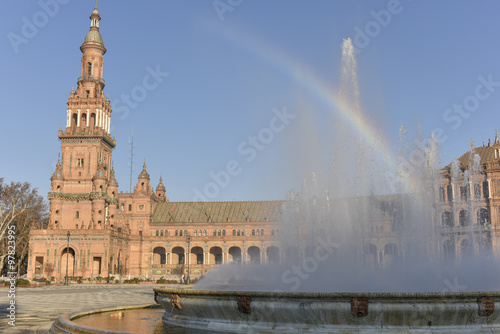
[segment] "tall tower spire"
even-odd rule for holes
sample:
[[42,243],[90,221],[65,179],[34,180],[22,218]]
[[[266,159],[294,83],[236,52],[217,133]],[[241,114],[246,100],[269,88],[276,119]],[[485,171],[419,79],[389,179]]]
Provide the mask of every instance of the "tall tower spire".
[[[66,113],[67,122],[66,127],[60,130],[58,136],[61,141],[61,161],[56,174],[52,178],[52,190],[49,196],[51,208],[50,222],[54,226],[64,221],[64,228],[73,228],[77,226],[101,229],[106,227],[113,219],[113,212],[116,208],[117,201],[115,197],[118,185],[111,170],[112,149],[117,145],[115,139],[110,135],[111,105],[109,100],[104,93],[105,82],[103,78],[103,57],[106,51],[99,29],[100,15],[98,11],[96,6],[90,16],[91,24],[80,48],[82,53],[80,75],[77,81],[77,88],[69,94]],[[90,208],[88,214],[80,216],[80,211],[84,208]]]

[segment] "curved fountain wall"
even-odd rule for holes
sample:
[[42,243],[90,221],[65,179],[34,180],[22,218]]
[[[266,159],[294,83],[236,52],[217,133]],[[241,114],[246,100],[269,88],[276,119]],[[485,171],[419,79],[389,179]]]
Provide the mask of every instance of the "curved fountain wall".
[[240,333],[250,332],[257,333],[351,333],[383,331],[389,333],[420,333],[424,332],[441,333],[487,333],[500,332],[499,310],[495,307],[500,300],[500,293],[493,292],[475,293],[308,293],[241,292],[227,291],[200,291],[156,288],[155,292],[157,300],[166,311],[163,320],[165,324],[210,331]]

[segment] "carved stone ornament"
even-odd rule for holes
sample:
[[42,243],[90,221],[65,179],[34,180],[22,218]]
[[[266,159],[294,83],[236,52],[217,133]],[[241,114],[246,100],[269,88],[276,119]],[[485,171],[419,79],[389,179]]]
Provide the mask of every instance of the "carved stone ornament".
[[177,294],[172,294],[172,304],[175,308],[180,309],[182,309],[182,306],[180,304],[180,296]]
[[355,317],[364,317],[368,315],[368,307],[369,303],[368,298],[351,298],[351,314]]
[[239,296],[237,302],[239,312],[246,314],[250,314],[251,312],[251,308],[250,306],[251,302],[251,298],[246,296]]
[[491,297],[482,297],[477,299],[478,307],[478,315],[481,316],[488,316],[492,315],[495,309],[495,303],[493,298]]

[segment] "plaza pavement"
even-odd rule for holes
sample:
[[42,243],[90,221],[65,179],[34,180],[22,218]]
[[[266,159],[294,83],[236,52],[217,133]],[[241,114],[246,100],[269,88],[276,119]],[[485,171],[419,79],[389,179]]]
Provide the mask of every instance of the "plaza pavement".
[[77,284],[66,286],[16,287],[15,295],[16,315],[15,327],[9,325],[8,310],[9,305],[8,288],[0,288],[0,333],[10,334],[47,333],[53,323],[61,314],[77,311],[117,306],[149,304],[155,304],[153,288],[166,286],[161,284],[95,284],[89,285]]

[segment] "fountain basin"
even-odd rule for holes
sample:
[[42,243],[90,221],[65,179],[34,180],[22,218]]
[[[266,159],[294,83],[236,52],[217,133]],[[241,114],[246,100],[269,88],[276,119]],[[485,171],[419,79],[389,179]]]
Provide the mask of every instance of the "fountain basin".
[[246,332],[261,333],[329,333],[333,332],[350,333],[369,332],[414,333],[500,333],[500,323],[499,312],[500,292],[436,293],[325,293],[226,291],[210,291],[155,288],[155,298],[166,311],[163,317],[164,324],[194,329],[222,332],[242,333]]
[[[49,332],[52,334],[66,334],[70,333],[87,334],[95,334],[128,333],[145,333],[146,331],[142,324],[137,321],[137,316],[131,318],[128,312],[135,311],[144,311],[154,309],[158,309],[160,305],[154,304],[123,306],[90,310],[74,312],[62,315],[53,323]],[[96,316],[107,315],[119,317],[122,316],[128,323],[122,323],[120,328],[106,329],[107,326],[106,319],[96,319]],[[79,324],[80,320],[89,320],[84,318],[90,318],[94,321],[84,321]]]

